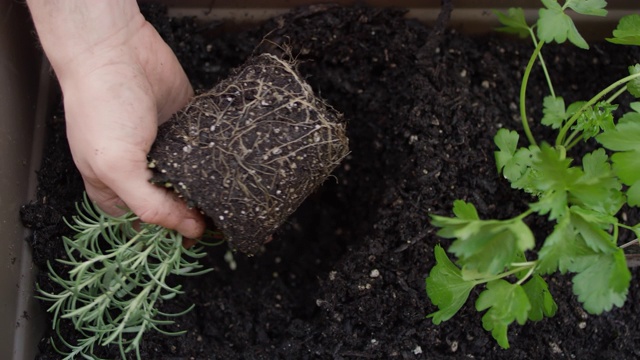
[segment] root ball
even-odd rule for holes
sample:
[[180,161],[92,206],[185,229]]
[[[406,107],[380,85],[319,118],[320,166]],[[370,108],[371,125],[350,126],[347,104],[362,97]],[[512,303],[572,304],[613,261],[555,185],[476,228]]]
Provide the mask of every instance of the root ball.
[[342,115],[315,96],[311,88],[297,73],[291,63],[269,54],[262,54],[251,59],[211,90],[195,97],[187,106],[159,128],[158,136],[149,154],[149,160],[157,174],[152,181],[169,184],[190,204],[202,210],[225,235],[234,248],[247,253],[255,253],[264,242],[327,177],[348,152],[348,142]]

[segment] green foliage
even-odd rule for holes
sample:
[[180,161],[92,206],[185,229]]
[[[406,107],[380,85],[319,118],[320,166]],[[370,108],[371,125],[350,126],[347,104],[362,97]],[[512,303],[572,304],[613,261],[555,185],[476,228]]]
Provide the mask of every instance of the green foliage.
[[[75,232],[73,238],[63,237],[68,260],[57,260],[69,269],[66,274],[58,274],[49,263],[49,276],[61,289],[54,291],[46,291],[38,286],[39,298],[52,303],[48,310],[54,314],[52,325],[58,334],[60,340],[69,350],[61,353],[68,359],[95,357],[94,352],[98,347],[117,344],[124,360],[127,352],[134,351],[140,360],[139,345],[145,332],[153,329],[168,335],[179,335],[184,332],[168,332],[161,327],[173,324],[172,318],[188,312],[191,308],[176,314],[161,313],[155,306],[160,302],[169,300],[182,293],[180,285],[171,286],[166,282],[170,275],[192,276],[206,273],[212,269],[204,269],[197,259],[207,255],[200,246],[188,251],[182,245],[182,237],[177,232],[154,225],[141,223],[138,230],[134,225],[138,217],[130,212],[119,217],[113,217],[92,206],[85,195],[83,204],[77,207],[78,213],[73,219],[73,224],[68,224]],[[61,337],[60,328],[72,325],[78,334],[78,340],[70,341]]]
[[444,321],[448,320],[456,314],[466,301],[471,291],[475,284],[471,281],[466,280],[462,278],[461,270],[450,261],[442,247],[436,245],[435,254],[437,264],[431,271],[430,275],[426,280],[426,288],[430,296],[433,303],[439,307],[438,311],[428,316],[433,319],[434,324],[439,324]]
[[[528,227],[518,218],[505,221],[493,220],[479,220],[475,207],[471,204],[457,200],[454,204],[454,212],[459,216],[451,218],[432,215],[432,224],[441,228],[437,235],[447,238],[456,238],[448,250],[456,255],[465,272],[487,276],[495,275],[500,273],[523,252],[532,248],[535,244],[533,235]],[[474,216],[465,216],[473,213]],[[493,254],[487,257],[486,254]]]
[[[522,286],[526,294],[528,300],[531,306],[528,313],[528,319],[532,321],[539,321],[546,317],[550,317],[554,316],[557,310],[557,305],[550,293],[547,284],[541,276],[536,274],[531,277],[531,279]],[[524,320],[520,323],[523,324]]]
[[501,347],[508,348],[509,344],[507,337],[507,328],[512,322],[516,321],[521,325],[525,323],[528,318],[528,314],[532,307],[526,292],[520,284],[513,284],[501,279],[488,282],[485,290],[479,296],[476,302],[476,311],[483,311],[489,309],[482,318],[482,323],[485,330],[490,331]]
[[[440,245],[435,248],[436,263],[426,280],[426,292],[439,310],[429,315],[436,325],[451,318],[464,306],[473,287],[481,287],[475,306],[478,312],[486,311],[482,317],[483,326],[503,348],[508,348],[508,327],[515,322],[521,325],[555,315],[557,307],[544,276],[572,273],[573,292],[588,313],[598,314],[624,304],[631,278],[622,247],[618,246],[620,229],[626,229],[640,237],[640,225],[629,226],[619,222],[618,213],[624,205],[640,207],[640,102],[630,104],[630,110],[622,109],[614,101],[625,92],[640,98],[640,63],[629,67],[629,75],[609,85],[591,98],[566,105],[563,97],[556,94],[541,51],[545,44],[570,42],[586,50],[588,45],[575,26],[567,11],[594,16],[606,16],[606,0],[542,0],[543,7],[534,25],[528,25],[521,8],[511,8],[507,13],[495,12],[502,26],[496,30],[522,37],[530,37],[535,47],[522,79],[520,105],[523,130],[529,141],[529,146],[522,146],[519,132],[500,128],[493,138],[497,148],[494,154],[498,172],[508,180],[513,188],[522,190],[534,198],[525,212],[513,218],[504,220],[482,220],[473,204],[458,200],[454,202],[453,217],[431,215],[431,223],[439,228],[438,235],[451,240],[447,251],[456,258],[455,264]],[[550,94],[543,99],[540,123],[557,131],[556,141],[543,140],[538,143],[530,131],[526,108],[527,83],[535,62],[539,63],[548,83]],[[640,14],[622,17],[610,41],[617,44],[640,45]],[[554,224],[553,231],[536,246],[536,239],[524,220],[532,214],[545,217]],[[601,146],[586,154],[577,162],[568,155],[573,147],[584,140]]]
[[494,11],[494,13],[498,18],[501,24],[505,25],[496,29],[496,30],[501,32],[518,35],[523,38],[530,36],[530,27],[527,23],[525,17],[523,9],[519,8],[509,8],[507,14],[502,13],[498,11]]
[[622,17],[617,27],[613,32],[614,38],[607,38],[607,40],[611,42],[616,44],[627,45],[640,45],[640,14],[633,14]]

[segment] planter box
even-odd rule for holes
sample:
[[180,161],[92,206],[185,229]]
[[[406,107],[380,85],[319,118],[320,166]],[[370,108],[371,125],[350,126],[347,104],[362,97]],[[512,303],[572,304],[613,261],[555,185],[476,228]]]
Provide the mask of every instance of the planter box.
[[[34,275],[36,270],[32,266],[29,246],[23,239],[28,235],[19,220],[19,207],[30,200],[35,192],[36,182],[35,174],[38,169],[43,146],[44,122],[50,112],[52,88],[56,86],[47,64],[39,50],[27,9],[22,3],[0,2],[0,18],[4,19],[0,26],[0,205],[0,232],[3,236],[0,246],[0,329],[0,354],[10,354],[9,359],[34,359],[42,332],[42,310],[34,297]],[[223,0],[212,2],[204,0],[165,0],[172,15],[224,20],[229,29],[261,21],[284,12],[295,5],[316,3],[319,1],[287,0],[260,1],[256,0]],[[481,34],[490,31],[497,23],[489,9],[516,6],[528,7],[527,14],[534,15],[539,1],[479,0],[458,0],[451,21],[452,26],[463,32]],[[606,18],[577,18],[578,22],[589,23],[579,25],[585,37],[599,37],[610,32],[619,17],[638,8],[637,0],[611,0],[609,6],[610,15]],[[395,1],[371,0],[365,2],[372,6],[385,6],[404,7],[411,10],[408,16],[418,18],[426,22],[433,22],[439,13],[440,1],[408,0]],[[335,2],[346,5],[362,2],[341,0]]]

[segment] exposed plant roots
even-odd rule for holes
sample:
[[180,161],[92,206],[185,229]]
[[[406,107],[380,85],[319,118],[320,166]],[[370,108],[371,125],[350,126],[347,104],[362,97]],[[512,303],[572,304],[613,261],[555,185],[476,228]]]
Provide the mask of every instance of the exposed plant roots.
[[242,252],[254,253],[315,188],[320,185],[348,152],[348,143],[343,116],[315,96],[311,88],[297,73],[291,63],[268,54],[252,57],[231,76],[206,93],[200,95],[169,121],[161,126],[155,143],[149,155],[150,165],[159,175],[153,180],[172,187],[192,205],[202,210],[226,236],[231,245]]

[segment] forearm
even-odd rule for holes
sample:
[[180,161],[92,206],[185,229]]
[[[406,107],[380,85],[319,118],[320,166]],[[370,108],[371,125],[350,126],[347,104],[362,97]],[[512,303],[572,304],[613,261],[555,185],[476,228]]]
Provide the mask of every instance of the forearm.
[[135,0],[27,0],[41,43],[46,54],[59,76],[63,75],[65,69],[72,68],[74,63],[79,63],[78,58],[94,52],[98,47],[102,49],[121,44],[127,41],[129,36],[145,23]]

